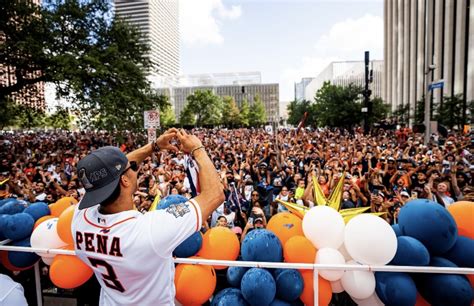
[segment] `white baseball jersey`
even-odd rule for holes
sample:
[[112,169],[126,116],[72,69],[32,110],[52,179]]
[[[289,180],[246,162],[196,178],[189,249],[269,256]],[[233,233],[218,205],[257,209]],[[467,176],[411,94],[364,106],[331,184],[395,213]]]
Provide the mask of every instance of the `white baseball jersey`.
[[76,252],[80,259],[92,268],[101,286],[100,305],[174,305],[175,288],[174,283],[174,276],[175,270],[172,255],[173,250],[184,240],[200,229],[202,222],[201,209],[192,198],[189,202],[173,205],[166,209],[148,212],[144,215],[134,210],[107,215],[99,213],[99,205],[81,210],[76,209],[72,224],[72,231],[74,238]]

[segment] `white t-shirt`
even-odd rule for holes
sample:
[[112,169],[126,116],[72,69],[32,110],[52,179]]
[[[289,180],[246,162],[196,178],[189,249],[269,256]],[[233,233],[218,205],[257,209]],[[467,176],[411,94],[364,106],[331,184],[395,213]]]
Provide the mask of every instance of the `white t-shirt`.
[[6,305],[4,306],[10,305],[21,306],[25,305],[26,306],[28,305],[24,295],[24,291],[22,286],[18,283],[12,280],[9,276],[0,273],[0,305]]
[[145,214],[132,210],[108,215],[100,214],[97,206],[81,210],[76,209],[72,224],[72,231],[74,238],[76,252],[80,259],[92,268],[102,288],[99,305],[174,305],[175,288],[174,283],[174,276],[175,270],[172,255],[173,250],[184,240],[200,229],[202,222],[201,209],[192,198],[189,202],[171,206],[164,210],[151,211]]

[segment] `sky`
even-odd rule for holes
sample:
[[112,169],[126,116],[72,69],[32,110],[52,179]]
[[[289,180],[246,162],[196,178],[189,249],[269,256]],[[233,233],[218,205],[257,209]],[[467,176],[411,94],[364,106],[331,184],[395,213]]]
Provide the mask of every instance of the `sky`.
[[383,59],[383,0],[204,0],[180,0],[181,68],[181,74],[260,71],[263,83],[280,83],[280,102],[289,101],[294,99],[294,83],[300,81],[302,77],[316,77],[331,61],[356,60],[364,60],[364,51],[369,50],[371,59]]

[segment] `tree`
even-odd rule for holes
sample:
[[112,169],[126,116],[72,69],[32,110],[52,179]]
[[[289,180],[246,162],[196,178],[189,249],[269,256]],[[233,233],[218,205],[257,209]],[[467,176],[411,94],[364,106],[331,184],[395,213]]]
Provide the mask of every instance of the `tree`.
[[68,109],[66,108],[60,107],[56,109],[56,111],[45,118],[45,125],[48,126],[52,127],[56,129],[62,129],[66,130],[71,128],[71,125],[73,118],[70,114]]
[[176,123],[176,119],[175,114],[171,106],[166,106],[163,111],[160,112],[160,122],[162,127],[168,127],[175,124]]
[[361,111],[362,104],[357,96],[363,91],[361,87],[351,84],[345,87],[333,85],[326,81],[321,88],[316,92],[315,99],[314,111],[317,117],[317,122],[319,126],[338,127],[350,128],[360,123],[363,118]]
[[227,96],[223,98],[222,117],[222,122],[224,125],[232,127],[240,124],[240,111],[233,97]]
[[39,110],[34,109],[25,105],[18,104],[15,105],[14,118],[14,125],[18,127],[28,129],[36,127],[44,127],[47,117],[45,113]]
[[380,97],[374,97],[372,100],[372,115],[370,119],[370,123],[371,125],[382,120],[386,118],[390,108],[390,106],[383,101]]
[[301,101],[294,100],[287,106],[288,114],[288,118],[287,122],[292,125],[297,126],[303,117],[305,112],[308,112],[308,117],[305,124],[307,125],[311,125],[315,123],[313,120],[314,119],[313,112],[314,114],[313,108],[314,108],[310,101],[305,100]]
[[181,112],[180,115],[180,124],[183,125],[188,125],[188,126],[197,124],[196,123],[196,117],[193,113],[188,103]]
[[246,98],[244,98],[240,110],[240,120],[241,124],[245,127],[248,127],[249,125],[249,121],[250,111],[249,104]]
[[7,98],[0,113],[0,129],[2,129],[8,126],[11,126],[15,124],[16,111],[17,105],[9,98]]
[[249,114],[249,125],[255,127],[260,126],[266,122],[266,116],[265,107],[259,95],[254,96],[254,101],[253,108]]
[[410,105],[408,104],[404,104],[406,105],[398,105],[397,109],[393,112],[393,116],[396,117],[398,123],[408,125],[410,116]]
[[463,125],[468,123],[466,119],[464,103],[462,94],[458,94],[453,96],[443,96],[443,103],[438,106],[437,111],[435,118],[439,123],[451,129],[455,127],[462,129]]
[[0,10],[0,25],[5,39],[0,46],[0,65],[10,68],[18,81],[13,84],[0,86],[0,105],[6,102],[6,97],[38,82],[54,82],[59,96],[66,97],[73,102],[74,108],[80,111],[80,119],[84,126],[90,126],[103,129],[127,129],[131,130],[143,128],[143,111],[161,106],[154,102],[156,95],[150,88],[146,75],[153,66],[149,59],[145,56],[149,48],[143,41],[137,29],[115,17],[111,17],[111,1],[101,0],[44,0],[42,6],[37,6],[28,1],[4,1]]
[[424,95],[420,100],[416,101],[415,106],[415,113],[413,118],[414,120],[414,124],[418,125],[423,124],[424,124],[425,104],[425,100]]
[[190,112],[185,114],[187,117],[191,114],[196,116],[196,125],[200,126],[205,125],[217,125],[221,123],[222,115],[222,99],[218,96],[214,94],[211,90],[196,90],[195,92],[187,97],[187,103],[185,107],[186,112]]

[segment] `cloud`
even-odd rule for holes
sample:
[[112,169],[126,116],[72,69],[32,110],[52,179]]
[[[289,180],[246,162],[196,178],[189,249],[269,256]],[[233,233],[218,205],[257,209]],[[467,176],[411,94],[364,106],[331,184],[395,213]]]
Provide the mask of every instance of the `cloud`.
[[348,19],[337,23],[332,26],[328,32],[323,35],[315,42],[314,47],[311,53],[303,57],[295,66],[284,69],[281,77],[280,84],[281,100],[285,101],[294,99],[294,83],[299,81],[304,77],[315,77],[328,65],[334,61],[357,60],[363,60],[364,51],[370,51],[370,55],[371,59],[383,59],[383,18],[378,16],[366,15],[357,19]]
[[224,42],[224,38],[221,33],[221,26],[223,22],[238,19],[242,13],[241,6],[236,5],[228,6],[224,5],[222,0],[180,0],[179,6],[181,39],[183,43],[189,45],[198,44],[202,45],[213,44],[221,44]]

